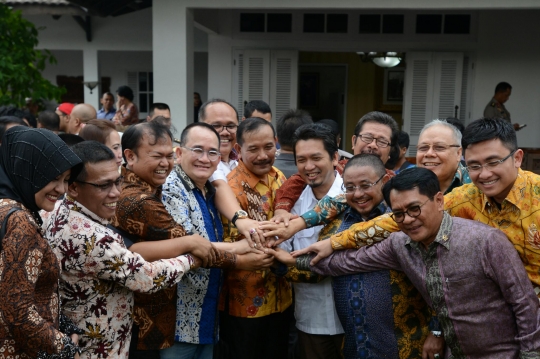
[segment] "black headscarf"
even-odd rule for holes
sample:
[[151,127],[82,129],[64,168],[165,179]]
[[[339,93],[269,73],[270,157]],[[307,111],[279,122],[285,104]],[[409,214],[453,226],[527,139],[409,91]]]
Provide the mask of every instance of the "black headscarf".
[[36,204],[34,195],[55,178],[73,167],[72,176],[77,174],[82,166],[82,162],[57,135],[48,130],[17,126],[9,129],[3,136],[0,151],[0,198],[7,198],[15,200],[21,203],[33,213],[37,221],[41,220],[38,213],[40,209]]

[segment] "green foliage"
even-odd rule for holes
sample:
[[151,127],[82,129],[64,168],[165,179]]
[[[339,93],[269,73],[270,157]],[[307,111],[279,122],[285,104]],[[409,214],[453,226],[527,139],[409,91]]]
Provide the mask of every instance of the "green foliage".
[[48,50],[42,51],[34,49],[38,44],[38,31],[32,23],[22,18],[20,11],[14,11],[0,2],[0,105],[6,105],[11,104],[21,107],[25,105],[25,98],[30,97],[35,100],[44,99],[54,99],[58,101],[65,90],[54,85],[49,81],[43,78],[41,74],[47,63],[56,64],[56,59]]

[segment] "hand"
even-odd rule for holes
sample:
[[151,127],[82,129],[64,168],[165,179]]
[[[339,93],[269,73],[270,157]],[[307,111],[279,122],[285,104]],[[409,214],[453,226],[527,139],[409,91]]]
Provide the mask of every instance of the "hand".
[[308,253],[314,253],[318,254],[311,260],[310,265],[312,266],[316,265],[320,260],[327,257],[333,253],[333,250],[330,239],[326,239],[315,243],[303,249],[291,252],[291,255],[295,258],[301,255]]
[[287,227],[288,227],[290,219],[291,220],[299,217],[298,215],[292,214],[283,209],[279,209],[274,212],[274,217],[270,220],[275,223],[284,223],[286,228]]
[[272,265],[274,261],[274,257],[265,253],[261,254],[257,253],[249,253],[242,255],[238,255],[237,258],[236,269],[254,271],[268,268]]
[[75,359],[80,359],[79,353],[75,353],[74,358]]
[[263,231],[259,229],[259,222],[255,220],[248,218],[243,219],[237,219],[235,224],[239,231],[246,239],[249,243],[251,247],[256,248],[263,248],[266,239],[263,235]]
[[72,341],[75,345],[79,345],[78,344],[79,339],[77,334],[73,334],[70,336]]
[[231,243],[231,250],[228,251],[230,252],[239,255],[245,254],[248,253],[257,253],[261,254],[266,252],[266,248],[262,247],[258,247],[256,248],[252,247],[245,237],[244,239]]
[[291,266],[295,266],[296,264],[296,259],[288,252],[281,248],[277,247],[274,249],[271,248],[267,249],[267,253],[275,257],[276,260],[290,267]]
[[199,258],[195,256],[190,254],[193,259],[193,263],[190,268],[190,270],[194,270],[202,266],[202,260]]
[[443,337],[437,338],[431,333],[429,333],[424,343],[423,348],[422,355],[422,359],[435,359],[435,354],[439,354],[439,359],[443,359],[444,355],[444,348],[445,342]]
[[282,223],[278,224],[273,222],[261,222],[259,228],[264,231],[264,236],[267,238],[266,243],[266,247],[274,247],[287,240],[294,236],[297,232],[301,230],[306,229],[305,221],[301,218],[296,218],[290,222],[288,228]]
[[212,266],[219,254],[217,250],[210,241],[199,235],[192,235],[188,238],[184,237],[180,240],[188,240],[191,246],[189,252],[194,256],[199,258],[202,262],[201,266],[206,268]]

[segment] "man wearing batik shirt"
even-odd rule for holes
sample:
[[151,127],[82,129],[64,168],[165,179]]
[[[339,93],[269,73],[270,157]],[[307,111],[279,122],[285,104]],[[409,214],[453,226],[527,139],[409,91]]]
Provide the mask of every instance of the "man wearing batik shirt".
[[[215,204],[216,190],[208,180],[214,172],[220,159],[219,135],[211,125],[200,122],[188,125],[181,134],[181,147],[176,148],[177,159],[178,163],[168,177],[163,189],[163,203],[175,221],[184,227],[186,231],[199,234],[208,240],[219,249],[237,254],[236,268],[241,268],[251,261],[256,262],[266,255],[261,251],[260,254],[240,255],[252,250],[245,239],[234,243],[224,243],[221,219]],[[213,346],[217,341],[218,326],[217,310],[222,271],[217,268],[199,268],[185,276],[178,286],[177,301],[175,345],[161,351],[161,359],[184,357],[199,359],[213,358]]]
[[[274,275],[269,269],[254,266],[251,270],[232,270],[226,271],[220,306],[223,314],[221,333],[223,340],[228,344],[231,359],[250,359],[254,357],[264,359],[285,358],[287,354],[288,328],[288,314],[284,311],[290,307],[292,300],[291,288],[285,278]],[[276,146],[275,132],[271,123],[259,118],[251,118],[242,122],[238,128],[236,148],[242,156],[238,165],[227,177],[229,185],[235,194],[240,205],[250,218],[264,221],[272,218],[275,193],[285,179],[284,175],[272,166],[275,158]],[[238,232],[229,221],[224,221],[225,235],[223,240],[233,242],[240,239]],[[260,261],[265,268],[272,264],[273,256],[267,261]]]
[[[154,121],[131,126],[122,136],[122,145],[126,165],[120,169],[125,181],[116,208],[115,226],[129,235],[132,241],[137,242],[129,249],[142,255],[148,261],[173,257],[181,254],[190,253],[202,260],[204,266],[234,266],[234,259],[224,253],[218,253],[208,240],[197,234],[190,234],[170,216],[161,200],[162,187],[173,166],[172,134],[167,127]],[[129,358],[159,358],[159,349],[170,347],[174,342],[176,303],[176,288],[172,287],[153,294],[135,293],[134,326]]]
[[[358,250],[339,251],[312,266],[308,265],[304,269],[310,269],[316,273],[332,276],[385,269],[394,269],[403,271],[418,289],[426,301],[437,313],[447,347],[447,353],[436,353],[434,357],[503,359],[512,358],[540,358],[540,310],[536,296],[518,255],[510,242],[502,232],[477,221],[454,218],[444,211],[444,197],[439,187],[439,181],[434,173],[422,168],[413,168],[399,174],[388,182],[383,189],[384,198],[393,210],[392,216],[402,232],[393,233],[385,240],[372,246],[363,247]],[[491,149],[483,148],[483,154],[488,154]]]
[[119,175],[114,154],[107,146],[94,141],[85,141],[71,148],[83,162],[84,168],[73,183],[69,184],[68,195],[62,200],[57,202],[54,210],[43,225],[45,234],[62,267],[60,290],[63,311],[84,333],[79,340],[79,346],[82,350],[81,358],[127,358],[133,322],[132,316],[134,303],[133,292],[155,292],[167,287],[174,286],[183,277],[193,264],[193,258],[190,254],[153,262],[147,262],[139,255],[128,250],[120,236],[107,227],[108,220],[114,216],[123,178]]

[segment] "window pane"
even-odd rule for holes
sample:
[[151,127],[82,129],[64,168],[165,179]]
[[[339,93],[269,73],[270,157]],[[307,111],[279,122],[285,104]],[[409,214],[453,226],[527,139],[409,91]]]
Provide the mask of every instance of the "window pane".
[[442,29],[442,15],[422,15],[418,14],[416,18],[416,33],[421,34],[440,34]]
[[144,112],[142,113],[148,112],[148,108],[147,95],[146,93],[140,93],[139,96],[139,112]]
[[382,32],[386,34],[403,34],[404,30],[404,15],[393,14],[391,15],[383,15],[383,28]]
[[325,15],[323,14],[304,14],[303,32],[308,33],[324,33],[324,27]]
[[153,93],[149,93],[149,103],[152,104],[154,103],[154,100]]
[[470,15],[445,15],[444,34],[470,34]]
[[269,13],[267,16],[268,25],[267,23],[267,32],[286,32],[290,33],[292,30],[292,14],[273,14]]
[[380,33],[381,29],[381,15],[377,14],[368,14],[364,15],[360,15],[359,24],[359,33],[363,34],[367,34]]
[[139,72],[139,91],[146,91],[148,90],[147,77],[147,73],[145,72]]
[[148,79],[149,85],[149,91],[152,91],[153,93],[153,72],[150,72],[148,73],[149,77],[149,81]]
[[240,13],[240,32],[265,32],[265,13]]
[[347,33],[348,31],[348,15],[346,14],[328,14],[327,17],[327,32],[330,33]]

